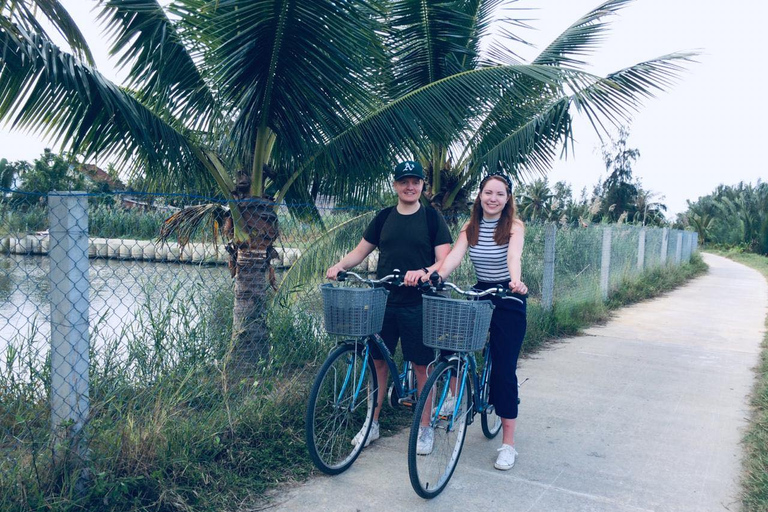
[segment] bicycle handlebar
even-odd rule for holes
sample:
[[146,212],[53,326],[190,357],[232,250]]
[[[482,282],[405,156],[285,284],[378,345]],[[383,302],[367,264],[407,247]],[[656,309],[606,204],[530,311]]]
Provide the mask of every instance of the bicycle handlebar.
[[337,274],[336,279],[337,282],[343,282],[349,277],[353,277],[358,281],[373,286],[380,284],[402,285],[402,277],[400,269],[394,269],[392,274],[385,276],[380,279],[367,279],[354,272],[348,271],[341,271]]
[[512,291],[499,285],[493,287],[486,290],[478,291],[471,289],[465,290],[451,282],[442,280],[439,274],[435,271],[430,275],[429,282],[425,281],[419,286],[422,291],[442,291],[447,287],[462,295],[473,298],[479,298],[491,295],[495,295],[503,298],[507,298],[515,300],[521,303],[524,303],[520,298],[516,297]]

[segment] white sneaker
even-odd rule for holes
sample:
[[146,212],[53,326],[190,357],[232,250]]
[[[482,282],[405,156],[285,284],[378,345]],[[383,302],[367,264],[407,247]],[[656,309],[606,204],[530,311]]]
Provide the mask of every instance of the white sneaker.
[[[369,434],[364,447],[366,447],[372,442],[378,439],[380,436],[379,422],[373,421],[370,430]],[[355,446],[359,445],[363,438],[365,434],[365,428],[363,427],[354,437],[351,442]]]
[[447,417],[451,415],[455,412],[456,401],[456,397],[449,393],[446,397],[439,411],[439,415]]
[[431,453],[433,449],[434,439],[434,427],[429,427],[419,426],[419,433],[417,442],[416,453],[419,455],[427,455]]
[[513,468],[518,454],[513,446],[505,444],[501,444],[503,445],[497,450],[499,453],[496,461],[494,465],[495,468],[501,470],[508,470]]

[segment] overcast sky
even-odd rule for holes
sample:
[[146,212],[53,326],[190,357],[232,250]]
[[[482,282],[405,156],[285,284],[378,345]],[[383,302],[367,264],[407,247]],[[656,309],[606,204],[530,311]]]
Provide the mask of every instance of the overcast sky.
[[[727,4],[710,0],[636,0],[613,18],[612,29],[601,50],[588,60],[595,65],[590,71],[605,74],[641,61],[676,51],[697,50],[703,53],[672,90],[647,101],[630,126],[629,146],[639,149],[641,156],[634,168],[634,175],[641,179],[643,187],[664,196],[669,209],[668,218],[686,209],[686,199],[694,200],[713,191],[717,185],[768,179],[768,166],[759,157],[763,145],[768,144],[768,104],[765,98],[765,51],[768,47],[768,31],[764,26],[768,16],[768,0],[736,0]],[[587,119],[577,119],[575,126],[575,150],[566,161],[558,161],[549,176],[551,182],[562,180],[571,183],[576,198],[585,185],[589,189],[606,175],[600,152],[601,143]],[[514,6],[535,9],[515,16],[526,16],[537,30],[520,33],[524,38],[542,48],[582,15],[602,2],[598,0],[520,0]],[[119,82],[120,76],[110,65],[106,55],[106,44],[90,10],[95,2],[88,0],[62,0],[86,36],[102,73]],[[0,158],[34,160],[49,143],[36,137],[0,127]],[[532,58],[538,50],[528,50],[522,56]]]

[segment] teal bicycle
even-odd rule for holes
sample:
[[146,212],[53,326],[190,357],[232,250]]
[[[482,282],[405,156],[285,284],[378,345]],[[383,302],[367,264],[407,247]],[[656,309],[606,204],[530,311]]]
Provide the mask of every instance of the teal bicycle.
[[[508,300],[522,301],[500,286],[484,291],[464,290],[449,282],[439,282],[438,274],[433,274],[423,296],[424,344],[440,350],[442,355],[435,364],[434,369],[428,370],[429,376],[415,407],[408,448],[408,465],[411,484],[417,494],[426,499],[434,498],[442,492],[453,474],[461,453],[468,425],[472,423],[476,414],[480,414],[482,430],[487,439],[495,438],[501,428],[501,419],[495,412],[493,405],[488,403],[490,374],[492,367],[491,355],[487,341],[493,306],[489,300],[476,300],[492,294]],[[438,295],[439,292],[451,290],[471,300],[454,299]],[[425,434],[424,429],[429,429],[428,436],[432,438],[431,446],[419,442],[419,437]],[[474,352],[482,350],[483,365],[479,368]],[[429,416],[428,426],[420,425],[423,412]]]
[[[379,280],[366,279],[352,272],[340,272],[336,280],[341,283],[351,277],[365,287],[337,286],[330,283],[321,286],[326,331],[335,335],[348,336],[333,348],[318,372],[311,390],[306,415],[306,443],[310,457],[318,469],[330,475],[340,474],[352,465],[365,445],[370,431],[377,402],[379,385],[370,348],[375,345],[383,355],[391,375],[396,376],[389,390],[388,401],[393,407],[400,405],[413,406],[416,401],[416,381],[412,366],[407,360],[400,371],[379,334],[382,327],[388,287],[402,285],[399,270]],[[364,433],[361,442],[352,442],[359,431]]]

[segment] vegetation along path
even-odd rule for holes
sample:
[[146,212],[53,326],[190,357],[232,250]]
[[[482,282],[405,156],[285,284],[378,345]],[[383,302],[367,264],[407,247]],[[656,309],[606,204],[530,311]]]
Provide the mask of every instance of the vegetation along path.
[[486,441],[478,423],[471,425],[459,465],[447,489],[433,501],[424,501],[413,492],[408,481],[406,456],[407,432],[378,440],[366,449],[349,471],[336,477],[317,476],[306,483],[277,493],[271,510],[312,511],[402,510],[609,511],[710,511],[739,509],[740,441],[749,414],[747,398],[752,388],[768,304],[768,285],[759,273],[719,256],[704,255],[711,271],[663,297],[620,310],[609,323],[588,329],[584,335],[563,340],[521,362],[519,377],[528,379],[521,389],[522,402],[516,444],[520,455],[514,469],[504,473],[493,468],[498,440]]

